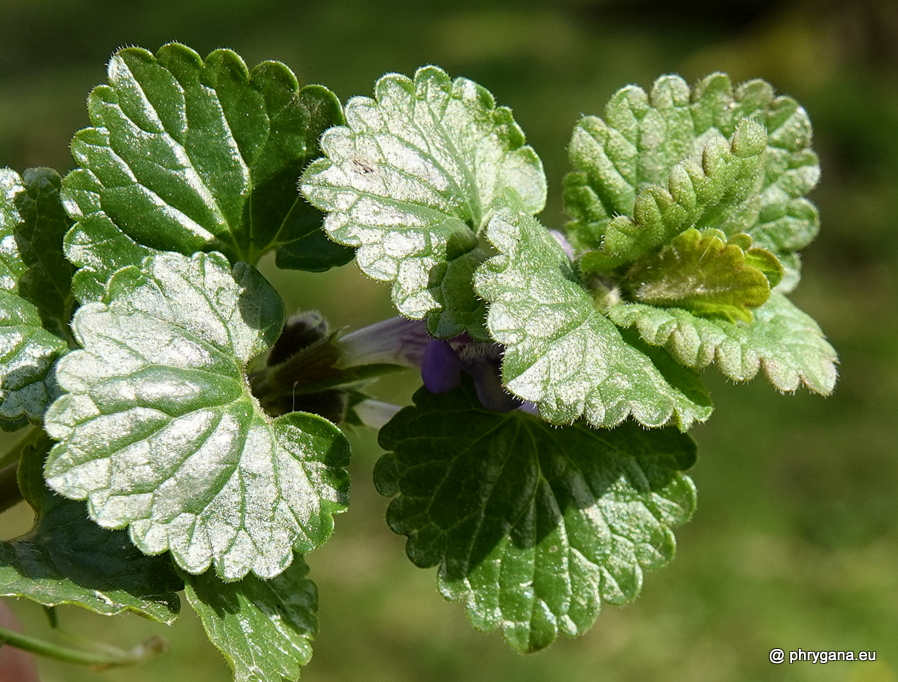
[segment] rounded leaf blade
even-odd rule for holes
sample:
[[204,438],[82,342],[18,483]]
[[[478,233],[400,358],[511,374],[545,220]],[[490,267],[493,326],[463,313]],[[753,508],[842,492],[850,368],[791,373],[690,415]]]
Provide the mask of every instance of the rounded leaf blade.
[[693,465],[696,447],[689,437],[673,428],[646,431],[631,421],[613,430],[588,428],[582,421],[559,429],[518,410],[506,413],[489,412],[480,405],[470,381],[461,388],[437,396],[422,389],[414,396],[415,405],[404,409],[380,431],[380,444],[389,451],[378,463],[375,473],[379,491],[393,497],[386,517],[394,532],[408,536],[406,551],[412,562],[421,567],[438,566],[438,589],[449,600],[462,601],[475,628],[485,631],[500,629],[513,648],[525,652],[545,648],[561,633],[571,636],[583,634],[595,621],[603,601],[622,605],[638,596],[645,571],[665,565],[674,555],[675,542],[671,528],[688,520],[695,506],[695,486],[681,471]]
[[417,319],[427,317],[430,333],[445,338],[467,331],[480,340],[489,340],[483,326],[484,308],[471,289],[471,273],[487,257],[477,238],[489,217],[492,201],[510,187],[517,190],[527,211],[535,215],[545,204],[546,184],[540,160],[530,146],[524,146],[524,136],[507,108],[497,107],[490,92],[466,78],[451,79],[444,71],[432,66],[419,69],[413,79],[392,73],[377,81],[374,99],[355,97],[346,106],[346,125],[329,130],[320,141],[326,157],[309,165],[300,186],[310,202],[328,214],[324,226],[330,237],[342,244],[358,247],[357,258],[361,270],[375,279],[393,283],[393,301],[402,314]]
[[153,555],[170,549],[176,562],[189,573],[202,573],[212,564],[223,579],[236,581],[250,571],[263,578],[274,577],[290,564],[293,550],[308,551],[324,543],[333,528],[332,514],[346,508],[348,443],[336,427],[320,417],[298,412],[270,420],[252,395],[243,370],[249,360],[271,346],[283,326],[284,312],[280,298],[253,267],[240,262],[232,271],[221,254],[195,254],[192,258],[170,253],[147,258],[142,270],[132,266],[117,273],[107,284],[104,301],[87,304],[77,312],[73,326],[83,350],[74,351],[58,367],[57,377],[64,394],[47,412],[46,429],[59,442],[47,458],[46,475],[50,486],[67,497],[88,500],[91,517],[106,528],[130,527],[131,538],[145,552]]
[[125,48],[114,55],[108,67],[108,84],[93,89],[88,104],[92,127],[78,132],[71,147],[80,168],[68,175],[63,186],[67,209],[77,224],[66,240],[69,260],[85,270],[78,277],[77,293],[82,300],[96,300],[102,293],[102,284],[116,269],[137,263],[155,249],[190,254],[198,250],[223,252],[232,261],[256,262],[265,252],[295,243],[320,228],[320,214],[300,198],[295,182],[308,162],[319,155],[318,139],[325,128],[343,121],[340,103],[328,89],[316,85],[300,88],[293,73],[283,64],[265,61],[250,71],[234,51],[217,50],[204,59],[183,44],[165,44],[155,55],[139,48]]

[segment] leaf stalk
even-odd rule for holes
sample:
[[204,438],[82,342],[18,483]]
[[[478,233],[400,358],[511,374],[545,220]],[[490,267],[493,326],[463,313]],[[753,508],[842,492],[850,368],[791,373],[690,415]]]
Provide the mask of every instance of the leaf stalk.
[[167,643],[159,637],[154,636],[130,650],[126,651],[104,645],[104,653],[84,651],[62,646],[0,627],[0,644],[8,645],[38,655],[73,664],[87,666],[97,670],[138,664],[167,651]]

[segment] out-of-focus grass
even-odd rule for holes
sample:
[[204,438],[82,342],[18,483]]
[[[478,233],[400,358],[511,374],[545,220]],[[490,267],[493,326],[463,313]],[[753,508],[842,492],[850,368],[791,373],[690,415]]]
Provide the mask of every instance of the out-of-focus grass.
[[[250,65],[270,57],[288,62],[303,82],[325,82],[342,97],[369,93],[374,79],[387,70],[409,73],[426,62],[478,80],[510,107],[546,164],[551,196],[543,220],[552,227],[560,226],[560,181],[567,167],[563,149],[580,113],[599,113],[613,91],[631,81],[646,87],[661,73],[678,72],[691,80],[721,68],[738,80],[761,76],[800,100],[811,113],[824,180],[813,196],[824,220],[821,236],[805,253],[805,277],[794,298],[817,319],[841,354],[841,378],[833,397],[778,395],[761,377],[743,387],[725,383],[713,369],[706,372],[717,408],[708,425],[697,428],[699,505],[693,522],[678,531],[679,555],[667,568],[647,575],[641,599],[626,608],[606,607],[590,633],[533,656],[514,655],[496,634],[485,636],[469,628],[460,605],[446,603],[436,594],[434,571],[416,569],[403,557],[403,539],[391,534],[382,519],[387,502],[373,491],[370,474],[379,452],[371,435],[354,436],[353,501],[328,545],[307,557],[320,591],[321,632],[303,679],[320,682],[543,680],[799,680],[898,681],[898,289],[898,242],[894,217],[898,211],[898,12],[894,2],[694,2],[568,0],[557,4],[463,1],[421,12],[399,0],[334,0],[328,3],[224,2],[18,2],[0,0],[0,163],[22,169],[28,165],[72,166],[65,147],[74,130],[88,123],[82,102],[90,86],[103,80],[103,62],[116,47],[131,43],[154,49],[167,40],[182,40],[204,53],[222,45],[237,49]],[[50,663],[41,664],[45,682],[192,680],[226,680],[226,668],[187,609],[171,629],[136,618],[108,619],[73,608],[60,610],[62,627],[128,647],[155,632],[171,640],[172,653],[137,669],[96,673]],[[338,327],[370,323],[391,314],[387,288],[367,282],[353,265],[325,275],[279,273],[267,263],[265,268],[291,307],[316,307]],[[877,663],[786,664],[774,668],[766,658],[770,648],[813,650],[876,650]],[[14,607],[29,631],[50,636],[40,607],[22,602]],[[412,381],[395,378],[382,388],[384,398],[407,401]],[[0,516],[0,536],[27,524],[27,514],[22,509]]]

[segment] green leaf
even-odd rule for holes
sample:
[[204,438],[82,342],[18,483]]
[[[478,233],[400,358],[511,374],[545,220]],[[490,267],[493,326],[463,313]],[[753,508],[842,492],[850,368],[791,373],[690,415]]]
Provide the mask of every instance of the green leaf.
[[729,242],[738,246],[743,250],[746,266],[760,271],[765,277],[770,288],[774,288],[782,282],[785,274],[785,269],[776,256],[765,249],[753,247],[751,237],[745,234],[738,234],[729,238]]
[[209,639],[222,653],[233,671],[235,682],[279,682],[298,679],[301,667],[308,663],[312,655],[311,642],[317,632],[317,589],[314,583],[306,578],[308,568],[302,557],[297,556],[287,570],[271,580],[261,580],[251,575],[238,582],[224,583],[211,573],[195,576],[185,575],[185,595],[199,616]]
[[598,615],[602,600],[619,605],[634,599],[641,589],[644,570],[661,567],[674,556],[675,542],[671,527],[687,522],[695,507],[695,486],[681,471],[695,463],[695,445],[689,437],[672,428],[647,431],[630,421],[613,430],[592,430],[581,422],[559,429],[518,410],[502,414],[482,408],[470,381],[464,387],[438,396],[419,389],[414,398],[415,406],[403,409],[380,432],[380,445],[390,452],[380,460],[374,474],[380,491],[394,497],[386,516],[393,531],[408,536],[406,551],[412,562],[421,567],[439,566],[438,587],[446,599],[464,601],[471,623],[481,631],[501,629],[508,642],[519,651],[534,651],[548,646],[560,632],[573,637],[587,631]]
[[25,535],[7,542],[0,542],[0,596],[24,597],[47,606],[74,604],[102,614],[110,615],[130,611],[170,625],[177,616],[181,603],[176,593],[183,586],[168,557],[147,557],[131,544],[125,532],[102,529],[87,518],[84,504],[59,497],[44,486],[41,468],[44,457],[52,444],[48,438],[42,437],[37,445],[26,449],[19,466],[20,487],[36,515],[34,527]]
[[536,403],[541,417],[555,424],[570,423],[581,417],[595,427],[612,427],[630,416],[646,426],[660,426],[672,419],[685,431],[693,422],[705,420],[711,413],[710,400],[694,373],[669,371],[669,366],[675,364],[661,352],[651,356],[622,336],[618,329],[595,307],[589,292],[584,288],[564,250],[549,231],[522,210],[511,195],[498,207],[487,229],[487,236],[500,254],[487,261],[476,274],[476,290],[489,304],[488,327],[495,340],[506,346],[502,368],[503,382],[507,389],[524,400]]
[[51,371],[55,362],[67,349],[67,343],[43,328],[38,310],[26,300],[14,294],[0,291],[0,371],[0,428],[13,431],[29,422],[39,423],[49,402],[58,394]]
[[602,238],[601,249],[583,256],[583,269],[605,269],[643,257],[655,247],[667,243],[675,236],[690,228],[717,228],[729,234],[739,233],[752,226],[760,208],[759,185],[762,179],[766,132],[760,124],[746,119],[739,125],[730,142],[718,134],[710,136],[702,151],[701,166],[688,159],[672,166],[665,188],[655,185],[644,188],[637,193],[632,218],[623,214],[609,221]]
[[2,230],[2,239],[0,239],[0,290],[17,292],[19,279],[25,271],[27,267],[22,258],[15,234],[23,220],[18,209],[17,200],[25,191],[22,178],[15,172],[8,168],[0,169],[0,190],[2,194],[0,204],[0,230]]
[[71,147],[80,168],[65,178],[64,189],[67,210],[78,223],[66,240],[69,260],[87,270],[78,276],[77,292],[83,299],[98,300],[102,295],[102,283],[118,268],[137,264],[154,249],[185,253],[218,250],[231,260],[254,263],[267,251],[288,245],[319,229],[320,215],[297,194],[296,181],[307,163],[319,155],[318,139],[325,128],[343,121],[339,102],[331,92],[317,84],[300,89],[293,73],[279,62],[263,62],[250,72],[238,55],[228,50],[216,50],[205,60],[184,45],[168,44],[155,54],[134,47],[118,51],[108,66],[108,84],[95,88],[87,102],[92,126],[76,134]]
[[775,387],[782,391],[793,391],[801,384],[822,395],[828,395],[833,390],[837,376],[837,355],[813,319],[798,309],[782,294],[773,292],[766,304],[754,310],[754,319],[750,324],[698,317],[685,310],[677,308],[660,308],[643,304],[621,304],[610,308],[609,315],[618,325],[635,327],[643,339],[649,343],[664,347],[680,362],[690,367],[701,368],[715,362],[727,377],[737,381],[744,381],[753,378],[761,366]]
[[68,327],[74,304],[71,288],[71,281],[74,268],[66,259],[63,252],[63,238],[73,223],[66,214],[60,196],[61,178],[54,170],[43,168],[25,170],[20,187],[25,191],[18,191],[14,199],[21,221],[12,229],[20,259],[27,267],[18,279],[18,293],[38,308],[44,327],[61,338],[68,339],[70,334]]
[[66,325],[70,309],[69,282],[72,268],[64,259],[61,250],[62,234],[70,224],[62,211],[58,194],[59,178],[53,171],[42,169],[26,171],[24,179],[8,168],[0,171],[0,428],[10,431],[29,422],[39,422],[48,404],[55,396],[56,390],[51,371],[56,360],[67,350]]
[[357,260],[362,270],[375,279],[393,283],[393,300],[400,313],[415,319],[428,318],[428,330],[437,337],[451,337],[466,330],[478,340],[490,340],[483,327],[484,307],[471,290],[471,274],[487,255],[477,238],[489,218],[491,202],[511,186],[522,196],[526,212],[539,213],[545,204],[546,184],[541,163],[506,107],[497,107],[490,92],[464,77],[451,80],[442,70],[431,66],[420,69],[413,79],[392,73],[377,81],[374,99],[355,97],[346,106],[347,125],[329,130],[320,142],[326,157],[309,165],[300,186],[311,203],[328,213],[324,226],[330,237],[340,243],[358,247]]
[[338,244],[329,239],[321,229],[315,231],[300,239],[283,246],[277,251],[276,262],[277,267],[284,269],[292,269],[316,272],[323,272],[331,268],[346,264],[355,257],[355,249]]
[[688,159],[698,161],[708,140],[719,135],[730,141],[745,117],[763,125],[767,132],[763,178],[757,190],[757,202],[744,204],[747,210],[727,225],[712,225],[731,235],[741,231],[749,233],[759,247],[772,251],[782,261],[789,261],[787,283],[793,287],[799,274],[787,256],[807,245],[816,234],[820,223],[815,207],[804,198],[820,178],[817,157],[810,149],[811,127],[806,112],[791,97],[775,97],[771,86],[760,80],[752,80],[734,89],[728,77],[719,73],[706,77],[691,90],[679,76],[663,76],[656,81],[650,94],[633,85],[621,90],[610,100],[603,119],[587,115],[576,125],[569,149],[574,171],[565,180],[565,209],[573,219],[567,226],[569,237],[579,249],[600,249],[607,228],[617,216],[633,216],[638,194],[650,185],[667,186],[672,167]]
[[681,307],[699,315],[722,316],[731,321],[739,319],[750,323],[752,319],[751,309],[760,306],[768,300],[770,293],[770,283],[763,269],[770,271],[770,276],[778,281],[782,269],[775,257],[767,251],[750,248],[751,238],[742,233],[728,240],[722,231],[712,229],[701,232],[693,228],[678,235],[658,253],[638,262],[627,272],[624,290],[637,301],[661,307]]
[[283,305],[275,291],[252,266],[239,262],[231,272],[222,254],[199,254],[190,258],[169,252],[148,258],[141,269],[132,266],[119,272],[107,283],[105,300],[84,305],[77,313],[72,326],[83,349],[70,353],[58,364],[57,377],[64,394],[46,413],[46,429],[60,443],[52,449],[45,471],[50,486],[70,498],[89,500],[90,517],[106,528],[130,527],[131,539],[148,555],[170,550],[177,564],[190,573],[204,572],[211,563],[224,580],[239,580],[250,570],[264,579],[277,575],[290,564],[293,550],[306,552],[324,543],[333,528],[332,514],[346,508],[349,446],[337,427],[319,417],[299,412],[270,420],[251,393],[244,369],[249,361],[270,347],[284,326]]

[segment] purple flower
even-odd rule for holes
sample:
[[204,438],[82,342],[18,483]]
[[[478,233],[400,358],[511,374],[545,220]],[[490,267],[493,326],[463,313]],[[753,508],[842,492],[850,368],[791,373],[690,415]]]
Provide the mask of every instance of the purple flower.
[[[341,336],[330,331],[328,324],[320,314],[308,311],[291,317],[268,357],[265,365],[249,375],[254,393],[269,414],[278,415],[298,410],[316,412],[336,423],[343,420],[349,407],[347,391],[363,377],[377,376],[377,367],[359,375],[355,368],[377,365],[385,366],[394,365],[420,369],[424,385],[432,393],[445,393],[460,386],[463,372],[472,377],[480,403],[488,409],[504,413],[518,408],[533,414],[536,407],[510,394],[502,385],[500,368],[503,348],[499,344],[478,342],[463,334],[448,340],[436,339],[428,335],[424,321],[395,317]],[[378,429],[400,408],[379,401],[363,400],[352,407],[361,422]]]
[[488,409],[500,412],[507,412],[522,406],[522,401],[506,391],[502,384],[500,369],[502,348],[499,344],[475,342],[466,333],[447,341],[436,339],[432,340],[424,352],[421,364],[422,379],[427,390],[433,393],[443,393],[458,387],[461,382],[462,370],[473,378],[478,397],[482,405]]
[[502,348],[499,344],[476,342],[465,333],[448,340],[435,339],[428,334],[423,321],[395,317],[340,337],[337,342],[343,354],[338,366],[345,368],[370,364],[390,364],[420,368],[424,385],[431,393],[444,393],[457,388],[461,383],[462,371],[472,377],[480,402],[488,409],[505,413],[518,407],[533,414],[535,407],[506,392],[501,380],[501,366]]
[[421,372],[424,385],[431,393],[439,394],[450,391],[458,387],[461,382],[462,363],[458,355],[449,342],[444,340],[432,339],[424,352],[421,364]]

